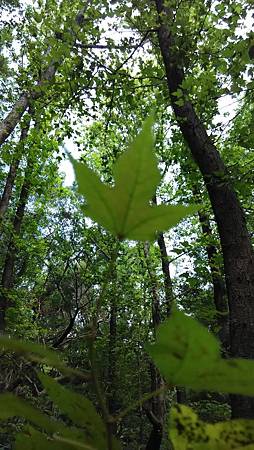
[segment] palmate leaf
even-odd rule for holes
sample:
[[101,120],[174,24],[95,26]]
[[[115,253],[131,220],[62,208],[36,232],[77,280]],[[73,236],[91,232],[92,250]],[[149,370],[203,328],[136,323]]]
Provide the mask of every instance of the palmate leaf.
[[222,359],[220,355],[219,341],[203,326],[194,319],[173,308],[172,317],[158,327],[157,334],[157,338],[155,344],[146,345],[148,352],[159,369],[169,384],[188,387],[197,390],[205,390],[254,396],[254,361],[242,359]]
[[149,203],[155,194],[156,190],[161,178],[153,148],[154,142],[152,131],[153,118],[149,117],[145,122],[142,130],[128,149],[119,158],[113,167],[114,186],[107,185],[101,182],[97,174],[85,164],[71,159],[75,172],[79,191],[85,198],[88,203],[84,213],[120,239],[128,238],[134,240],[155,240],[156,232],[166,230],[174,226],[183,218],[197,210],[197,206],[151,205]]
[[169,435],[175,450],[250,450],[254,450],[254,421],[241,419],[211,424],[201,421],[192,409],[184,405],[178,405],[171,409],[170,420]]

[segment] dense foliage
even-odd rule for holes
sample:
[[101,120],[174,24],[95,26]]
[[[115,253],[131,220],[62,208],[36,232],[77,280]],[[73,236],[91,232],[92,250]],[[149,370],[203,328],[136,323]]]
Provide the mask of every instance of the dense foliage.
[[[0,82],[1,86],[0,125],[0,248],[1,285],[0,290],[0,450],[68,450],[82,448],[89,450],[244,449],[254,448],[253,420],[254,416],[254,271],[252,203],[253,166],[253,71],[254,45],[252,0],[216,0],[93,1],[41,0],[33,1],[0,1],[3,14],[0,20]],[[70,180],[73,166],[75,181]]]

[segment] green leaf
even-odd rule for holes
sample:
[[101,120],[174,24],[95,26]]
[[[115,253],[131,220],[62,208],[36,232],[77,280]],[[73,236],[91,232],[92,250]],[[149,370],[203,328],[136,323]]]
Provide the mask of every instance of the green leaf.
[[78,376],[85,379],[89,378],[89,374],[87,374],[76,369],[69,368],[65,364],[61,359],[59,355],[56,351],[48,349],[46,346],[30,342],[26,342],[19,340],[11,338],[8,336],[0,336],[0,348],[6,350],[13,351],[18,354],[26,356],[29,360],[48,365],[56,368],[67,375]]
[[79,192],[86,198],[87,204],[85,214],[121,239],[126,238],[136,240],[155,240],[156,232],[165,230],[174,226],[183,218],[197,210],[197,206],[169,206],[165,205],[153,206],[149,204],[156,191],[161,178],[153,148],[154,141],[152,131],[153,118],[149,117],[145,122],[141,131],[127,151],[123,153],[114,165],[113,174],[115,182],[114,187],[102,183],[98,176],[87,165],[71,159],[75,171]]
[[[2,394],[0,397],[0,419],[5,420],[15,416],[21,417],[49,434],[52,440],[55,435],[58,442],[61,438],[64,441],[68,440],[76,443],[77,448],[81,446],[81,444],[85,442],[86,434],[77,428],[71,427],[67,427],[59,421],[55,421],[49,416],[41,412],[25,401],[11,394]],[[35,446],[30,448],[36,448]]]
[[[106,428],[101,418],[97,413],[95,408],[91,402],[87,398],[64,387],[48,376],[41,373],[39,377],[47,392],[52,401],[58,406],[60,410],[70,418],[74,424],[82,427],[85,431],[86,438],[83,442],[89,445],[93,445],[97,450],[105,450],[107,447],[107,437]],[[117,442],[115,442],[114,449],[119,448]]]
[[238,450],[254,450],[254,420],[235,420],[213,424],[206,423],[200,420],[195,412],[190,408],[184,405],[177,405],[172,410],[170,420],[170,428],[169,435],[175,450],[229,450],[233,449]]
[[148,345],[147,348],[150,355],[168,383],[175,385],[184,386],[197,390],[206,390],[247,395],[254,395],[254,361],[242,359],[234,359],[226,360],[221,358],[219,342],[207,329],[192,318],[174,308],[171,318],[158,327],[156,343]]
[[31,405],[25,401],[11,394],[8,393],[0,395],[0,419],[5,420],[15,416],[22,417],[27,420],[31,422],[45,431],[47,431],[53,434],[53,433],[58,431],[55,426],[58,423],[54,423],[47,415],[42,413]]
[[92,446],[84,444],[83,442],[79,442],[72,439],[63,438],[56,434],[53,438],[50,438],[46,435],[38,431],[31,427],[26,427],[22,433],[18,433],[16,437],[15,446],[15,450],[76,450],[96,450],[96,448]]

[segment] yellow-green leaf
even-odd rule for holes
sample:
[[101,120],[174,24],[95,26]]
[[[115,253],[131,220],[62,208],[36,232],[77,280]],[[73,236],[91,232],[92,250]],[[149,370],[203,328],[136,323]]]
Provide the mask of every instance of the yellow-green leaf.
[[220,422],[215,424],[211,424],[201,421],[192,409],[184,405],[177,405],[172,409],[171,413],[169,431],[169,435],[175,450],[254,450],[254,421],[241,419],[224,422]]

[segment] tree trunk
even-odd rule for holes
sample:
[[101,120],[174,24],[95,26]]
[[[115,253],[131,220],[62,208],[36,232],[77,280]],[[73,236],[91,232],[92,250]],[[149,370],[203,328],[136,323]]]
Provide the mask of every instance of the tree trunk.
[[117,412],[118,408],[117,396],[116,387],[116,369],[117,365],[116,356],[117,331],[117,302],[115,296],[115,292],[111,292],[112,296],[110,302],[110,312],[109,335],[109,349],[108,372],[108,381],[110,385],[110,393],[108,399],[108,409],[110,414],[113,415]]
[[21,155],[21,151],[20,146],[24,151],[24,142],[27,137],[30,125],[30,120],[29,123],[21,129],[20,141],[19,142],[18,147],[14,155],[13,160],[10,166],[9,171],[3,193],[0,202],[0,221],[1,223],[7,210],[9,205],[16,176],[20,161]]
[[47,86],[49,82],[53,79],[56,71],[57,64],[54,62],[52,62],[42,75],[40,80],[36,84],[34,89],[26,93],[22,93],[19,99],[17,100],[9,114],[6,117],[0,124],[0,146],[4,143],[14,130],[32,101],[37,99],[43,96],[44,90]]
[[[174,94],[181,86],[184,79],[184,73],[179,64],[179,55],[175,54],[173,37],[168,28],[171,16],[170,11],[165,5],[163,0],[155,0],[160,25],[158,31],[159,44],[165,67],[167,79],[167,83],[173,109],[181,131],[203,176],[208,192],[218,228],[224,260],[225,275],[229,304],[231,357],[254,358],[254,256],[244,214],[235,192],[227,179],[227,171],[222,159],[214,144],[212,139],[207,133],[205,127],[197,115],[191,102],[187,100],[182,106],[176,105],[177,98]],[[237,396],[232,396],[232,417],[254,417],[254,399]]]
[[[163,425],[165,413],[165,399],[163,394],[153,398],[151,402],[151,408],[145,408],[146,413],[152,425],[152,429],[147,443],[146,450],[159,450],[161,444],[163,433]],[[152,319],[154,336],[156,336],[156,330],[161,322],[160,300],[158,290],[156,275],[150,263],[149,256],[149,244],[145,243],[144,246],[144,254],[148,273],[150,280],[150,287],[152,298]],[[156,366],[151,361],[150,365],[151,383],[151,393],[163,386],[164,382]]]
[[163,233],[160,233],[157,240],[158,245],[160,250],[161,260],[161,264],[164,281],[165,298],[166,304],[166,314],[168,318],[170,316],[173,299],[173,290],[171,277],[170,273],[169,262],[166,245]]
[[[53,79],[55,75],[57,68],[61,63],[61,57],[58,61],[52,60],[37,82],[35,82],[34,87],[28,92],[23,92],[18,99],[10,112],[6,117],[0,124],[0,146],[5,142],[14,130],[17,125],[20,121],[24,113],[32,102],[37,99],[43,97],[45,90]],[[82,25],[83,21],[79,19],[83,16],[87,9],[87,4],[77,14],[74,21],[76,25]],[[74,36],[71,34],[72,38]]]
[[24,215],[29,195],[29,192],[31,184],[31,161],[28,161],[25,176],[21,190],[19,199],[16,211],[13,222],[13,228],[12,233],[9,244],[7,250],[3,271],[1,283],[0,306],[0,333],[4,333],[6,326],[6,314],[7,308],[11,305],[11,301],[9,297],[9,290],[13,288],[14,284],[14,274],[15,262],[17,255],[18,250],[16,244],[17,237],[19,236]]
[[[117,355],[116,351],[117,341],[117,314],[118,310],[117,305],[117,291],[118,293],[117,284],[117,272],[116,261],[112,267],[111,278],[111,288],[109,293],[110,297],[109,301],[110,303],[109,330],[108,353],[108,370],[107,377],[109,386],[107,399],[108,409],[109,414],[113,416],[116,414],[120,407],[117,392]],[[117,431],[117,424],[112,422],[110,426],[112,435],[116,435]]]
[[[219,327],[218,336],[221,342],[222,350],[228,354],[230,347],[229,324],[229,318],[228,303],[226,291],[226,288],[223,277],[221,273],[220,268],[216,267],[216,257],[218,256],[218,252],[216,246],[211,243],[211,241],[206,244],[206,249],[209,265],[212,280],[214,295],[214,303],[217,313],[216,315],[218,327]],[[210,225],[208,216],[204,213],[198,212],[199,219],[202,231],[204,235],[211,239],[212,237],[212,231]]]

